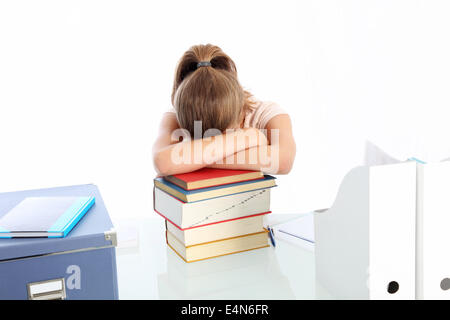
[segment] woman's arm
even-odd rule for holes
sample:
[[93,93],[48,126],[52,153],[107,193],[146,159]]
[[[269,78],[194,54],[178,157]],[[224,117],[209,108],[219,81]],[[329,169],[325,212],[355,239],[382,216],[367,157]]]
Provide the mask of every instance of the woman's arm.
[[153,147],[153,159],[155,168],[159,175],[170,175],[194,171],[205,167],[246,149],[264,145],[267,144],[267,140],[263,134],[258,130],[252,128],[248,129],[233,131],[207,138],[192,140],[185,135],[183,141],[179,142],[180,134],[180,130],[175,114],[170,113],[166,113],[161,122],[158,137]]
[[219,163],[216,163],[210,166],[215,168],[230,169],[253,170],[273,174],[288,174],[292,168],[296,152],[296,145],[293,137],[291,120],[288,114],[282,114],[276,116],[270,120],[266,126],[269,145],[258,146],[240,151],[228,157]]

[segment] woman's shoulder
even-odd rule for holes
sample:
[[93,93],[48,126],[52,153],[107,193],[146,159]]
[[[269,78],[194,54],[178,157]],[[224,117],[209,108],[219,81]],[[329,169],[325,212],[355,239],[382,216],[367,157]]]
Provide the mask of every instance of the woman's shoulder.
[[257,99],[253,97],[251,99],[252,104],[252,108],[246,113],[245,122],[245,127],[254,127],[260,129],[264,129],[269,121],[274,117],[280,114],[287,114],[284,108],[283,108],[277,103],[273,101],[265,101]]
[[168,108],[165,110],[165,113],[172,113],[176,114],[176,111],[174,107],[172,106]]

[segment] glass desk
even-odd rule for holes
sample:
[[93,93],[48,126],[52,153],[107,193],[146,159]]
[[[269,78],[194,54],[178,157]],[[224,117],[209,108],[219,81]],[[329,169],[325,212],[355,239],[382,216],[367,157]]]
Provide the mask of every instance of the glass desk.
[[[119,291],[119,299],[302,299],[331,298],[315,284],[314,253],[278,238],[275,247],[269,247],[191,263],[186,263],[180,258],[166,245],[164,220],[155,215],[144,219],[116,221],[115,225],[118,232],[117,263]],[[300,215],[283,215],[271,214],[266,217],[266,224],[271,226],[302,216]]]

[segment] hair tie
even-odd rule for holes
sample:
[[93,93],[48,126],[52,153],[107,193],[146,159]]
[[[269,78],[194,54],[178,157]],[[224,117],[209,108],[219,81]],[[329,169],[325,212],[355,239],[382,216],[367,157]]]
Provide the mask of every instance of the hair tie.
[[197,68],[204,67],[208,67],[212,66],[211,63],[212,62],[206,61],[202,61],[197,63]]

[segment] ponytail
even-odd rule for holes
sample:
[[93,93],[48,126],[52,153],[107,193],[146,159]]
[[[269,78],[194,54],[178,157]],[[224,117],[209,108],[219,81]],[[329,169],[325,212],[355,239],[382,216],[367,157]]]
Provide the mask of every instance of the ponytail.
[[209,44],[194,46],[184,53],[177,66],[175,76],[172,93],[172,104],[177,112],[177,116],[180,126],[188,130],[193,137],[193,129],[194,121],[202,121],[202,133],[210,128],[214,128],[223,131],[231,126],[238,125],[242,115],[253,108],[253,103],[251,99],[251,94],[243,89],[238,80],[236,66],[232,59],[216,46]]

